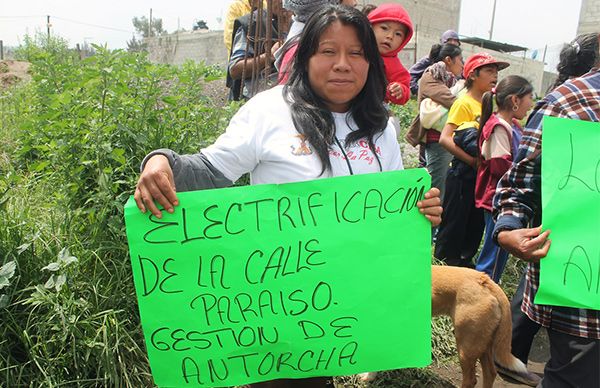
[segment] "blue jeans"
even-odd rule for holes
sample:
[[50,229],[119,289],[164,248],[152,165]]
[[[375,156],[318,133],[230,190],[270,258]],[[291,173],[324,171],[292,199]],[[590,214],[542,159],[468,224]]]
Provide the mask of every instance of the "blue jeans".
[[443,203],[443,198],[445,190],[445,182],[450,163],[452,159],[452,155],[437,142],[435,143],[427,143],[425,147],[426,161],[426,167],[431,176],[431,183],[432,187],[437,187],[440,191],[440,199]]
[[477,260],[476,270],[487,273],[497,284],[499,282],[508,258],[508,252],[498,246],[493,240],[492,236],[495,225],[491,212],[487,210],[484,210],[485,232],[483,246]]

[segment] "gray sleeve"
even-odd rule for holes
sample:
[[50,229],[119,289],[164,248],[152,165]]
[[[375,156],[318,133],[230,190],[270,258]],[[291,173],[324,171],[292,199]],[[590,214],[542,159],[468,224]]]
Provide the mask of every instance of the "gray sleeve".
[[205,189],[230,187],[234,184],[224,176],[219,170],[215,168],[201,152],[195,154],[185,155],[180,155],[169,149],[160,149],[151,152],[143,160],[140,168],[142,172],[148,159],[155,155],[163,155],[168,158],[171,167],[173,171],[176,191],[181,192]]
[[230,72],[232,67],[241,60],[245,58],[254,58],[254,50],[253,45],[247,42],[246,34],[243,28],[238,28],[235,35],[233,40],[231,53],[227,68],[227,71]]

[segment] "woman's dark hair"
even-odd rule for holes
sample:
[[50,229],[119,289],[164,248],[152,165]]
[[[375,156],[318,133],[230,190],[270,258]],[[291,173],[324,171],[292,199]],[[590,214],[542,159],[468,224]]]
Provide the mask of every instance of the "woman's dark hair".
[[432,63],[436,63],[445,59],[443,58],[449,57],[453,59],[462,54],[462,50],[459,46],[452,44],[447,43],[445,44],[435,44],[431,47],[429,55],[429,59]]
[[527,79],[517,75],[508,75],[498,83],[495,89],[495,93],[489,92],[484,93],[482,100],[482,112],[480,119],[479,131],[481,132],[485,124],[491,116],[493,112],[494,95],[499,110],[505,110],[512,109],[510,96],[515,96],[521,98],[533,92],[533,87]]
[[346,137],[345,147],[362,139],[366,139],[381,168],[381,163],[375,151],[374,140],[375,136],[382,133],[387,126],[389,115],[383,103],[387,85],[382,61],[371,26],[367,18],[359,11],[353,8],[339,5],[329,5],[321,8],[311,16],[303,30],[288,81],[283,90],[284,98],[290,106],[292,119],[296,130],[310,142],[322,163],[321,175],[327,170],[331,170],[329,151],[335,137],[335,125],[333,116],[323,99],[317,95],[310,85],[308,71],[309,60],[317,51],[321,35],[335,22],[339,21],[342,25],[353,27],[361,43],[365,58],[369,64],[367,79],[364,87],[350,103],[349,112],[358,127]]
[[560,60],[557,66],[558,75],[554,84],[550,87],[549,91],[554,89],[566,81],[571,78],[580,76],[586,73],[592,68],[598,64],[600,60],[598,36],[598,33],[581,34],[573,40],[570,44],[566,44],[562,49],[560,53]]

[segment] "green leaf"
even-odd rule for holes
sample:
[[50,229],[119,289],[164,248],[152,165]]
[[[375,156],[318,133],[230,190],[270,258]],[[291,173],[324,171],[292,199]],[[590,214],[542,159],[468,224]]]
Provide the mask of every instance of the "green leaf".
[[47,281],[44,285],[45,288],[48,289],[53,288],[55,284],[55,277],[53,274]]
[[60,264],[56,262],[53,262],[42,268],[42,270],[47,270],[53,272],[55,272],[59,270],[60,268]]
[[37,163],[34,163],[31,167],[32,170],[38,172],[39,172],[45,169],[50,163],[49,161],[41,161]]
[[16,263],[15,261],[11,261],[4,264],[4,265],[0,267],[0,277],[3,277],[9,279],[13,276],[16,268]]
[[113,158],[113,159],[121,164],[125,164],[126,162],[125,154],[125,150],[121,148],[116,148],[111,151],[111,158]]
[[9,299],[7,295],[3,294],[1,294],[0,297],[0,308],[4,308],[8,306],[9,302]]
[[58,255],[58,261],[65,266],[78,261],[76,257],[70,255],[69,251],[67,247],[66,247],[62,249],[61,250]]
[[70,265],[70,264],[78,261],[78,259],[77,258],[73,256],[68,256],[70,257],[66,257],[63,261],[64,265],[66,266]]
[[23,244],[18,247],[17,248],[17,254],[19,255],[23,253],[25,251],[31,246],[32,242],[28,242]]
[[176,105],[178,101],[179,101],[181,97],[169,96],[164,96],[160,99],[164,102],[171,105]]
[[56,277],[54,286],[57,291],[60,291],[66,282],[66,275],[62,274]]

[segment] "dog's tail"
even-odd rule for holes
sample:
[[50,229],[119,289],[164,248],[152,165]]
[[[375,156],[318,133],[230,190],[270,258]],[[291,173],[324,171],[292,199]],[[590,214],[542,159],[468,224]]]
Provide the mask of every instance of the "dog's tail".
[[494,341],[493,345],[495,362],[499,373],[510,376],[510,377],[531,386],[537,386],[541,378],[533,373],[528,371],[526,365],[520,360],[512,355],[511,351],[512,331],[512,324],[509,300],[503,290],[495,283],[490,278],[487,283],[488,287],[497,300],[501,310],[501,318],[494,337]]

